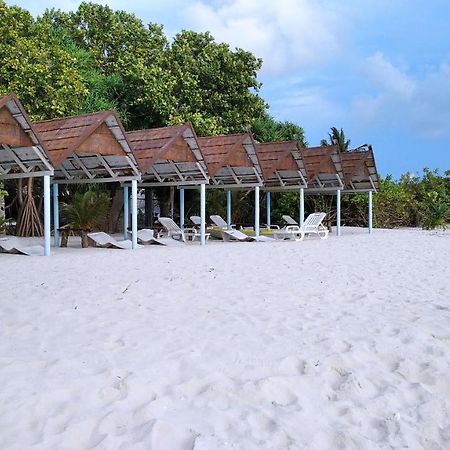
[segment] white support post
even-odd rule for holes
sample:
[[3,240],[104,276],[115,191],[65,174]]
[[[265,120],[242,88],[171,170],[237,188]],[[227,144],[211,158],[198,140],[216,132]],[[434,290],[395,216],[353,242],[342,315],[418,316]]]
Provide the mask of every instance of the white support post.
[[50,200],[51,196],[50,187],[50,176],[45,174],[44,179],[44,256],[50,256],[51,250],[50,251],[51,231],[51,204]]
[[372,191],[369,191],[368,196],[368,228],[369,234],[371,234],[373,229],[373,215],[372,196]]
[[341,235],[341,192],[339,188],[336,192],[337,199],[336,202],[337,209],[336,218],[336,235],[339,236]]
[[256,185],[255,190],[255,227],[254,225],[255,231],[255,235],[256,237],[260,236],[260,197],[259,199],[260,187]]
[[123,189],[123,228],[124,240],[128,239],[127,230],[128,232],[129,220],[129,190],[128,186],[124,186]]
[[270,191],[267,191],[266,194],[266,220],[267,226],[270,230],[271,224],[271,195]]
[[300,188],[299,208],[299,223],[301,228],[304,224],[304,215],[305,217],[304,208],[304,188]]
[[231,229],[232,217],[232,194],[231,190],[227,190],[229,191],[226,191],[227,197],[227,227],[229,231]]
[[54,242],[54,246],[58,248],[59,242],[59,231],[58,231],[60,226],[59,223],[59,205],[58,201],[59,191],[59,185],[57,184],[53,184],[53,224]]
[[137,249],[137,180],[132,180],[132,249]]
[[179,190],[180,198],[180,206],[179,210],[180,216],[180,227],[183,231],[185,223],[185,192],[184,188],[180,188]]
[[202,246],[205,245],[206,241],[206,184],[201,184],[200,187],[200,215],[201,219],[200,232],[200,243]]

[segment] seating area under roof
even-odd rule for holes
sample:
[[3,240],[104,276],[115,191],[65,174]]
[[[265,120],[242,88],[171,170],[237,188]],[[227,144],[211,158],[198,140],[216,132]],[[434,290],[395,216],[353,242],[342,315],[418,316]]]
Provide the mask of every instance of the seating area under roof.
[[140,186],[195,185],[209,182],[208,171],[200,149],[197,137],[191,123],[155,129],[150,129],[128,132],[127,136],[143,177]]

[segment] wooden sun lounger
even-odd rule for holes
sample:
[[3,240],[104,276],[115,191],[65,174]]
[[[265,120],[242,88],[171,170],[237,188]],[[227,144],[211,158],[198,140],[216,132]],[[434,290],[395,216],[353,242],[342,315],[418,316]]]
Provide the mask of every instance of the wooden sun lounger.
[[0,253],[18,254],[23,255],[29,256],[44,255],[44,247],[40,245],[29,246],[25,246],[21,244],[20,240],[14,237],[9,237],[5,238],[0,238]]
[[123,249],[128,250],[132,248],[132,244],[130,240],[118,241],[113,237],[106,233],[102,232],[96,232],[92,233],[88,233],[87,237],[90,246],[94,247]]

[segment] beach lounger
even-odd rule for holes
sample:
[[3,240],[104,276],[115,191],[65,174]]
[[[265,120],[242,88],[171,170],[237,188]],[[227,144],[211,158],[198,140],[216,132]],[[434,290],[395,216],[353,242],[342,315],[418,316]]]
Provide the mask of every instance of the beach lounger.
[[224,241],[243,241],[251,242],[255,241],[266,242],[271,241],[271,238],[264,236],[249,236],[242,232],[233,228],[229,230],[227,228],[227,224],[221,216],[215,215],[211,215],[210,217],[212,221],[220,230],[221,236]]
[[118,241],[113,237],[106,233],[102,232],[95,232],[93,233],[88,233],[87,236],[89,245],[93,247],[108,248],[125,249],[127,250],[132,248],[132,244],[130,240]]
[[[142,229],[137,231],[137,240],[139,244],[144,245],[150,245],[154,244],[161,245],[165,245],[165,243],[161,241],[158,237],[155,237],[155,233],[154,230],[150,229]],[[132,232],[128,230],[128,235],[131,239],[132,235]]]
[[168,237],[185,242],[186,242],[186,240],[185,235],[183,231],[173,220],[173,219],[166,217],[159,217],[158,221],[159,221],[166,231]]
[[[217,215],[211,215],[210,218],[215,225],[220,228],[226,230],[228,229],[228,225],[227,223],[221,216]],[[235,227],[234,223],[231,227],[233,230]]]
[[297,221],[294,220],[291,216],[287,215],[283,215],[282,217],[284,221],[285,221],[287,225],[293,225],[291,226],[297,225],[297,226],[299,225]]
[[14,237],[8,237],[4,238],[0,238],[0,253],[18,254],[23,255],[29,256],[40,255],[44,255],[44,247],[40,245],[28,246],[22,244],[20,240]]
[[302,227],[301,227],[303,231],[305,236],[312,234],[316,234],[320,239],[327,239],[329,231],[322,223],[326,216],[326,213],[320,212],[314,213],[309,215],[305,221]]
[[[193,228],[185,228],[185,234],[187,238],[191,238],[193,241],[197,238],[201,238],[200,234],[201,218],[200,216],[190,216],[190,219],[194,226]],[[205,233],[205,239],[208,240],[210,236],[210,233]],[[187,229],[189,231],[186,233]]]
[[283,216],[283,219],[289,224],[279,230],[273,230],[273,238],[280,240],[294,240],[299,241],[303,240],[306,235],[315,234],[322,239],[326,239],[328,236],[328,229],[325,228],[322,223],[326,215],[326,213],[317,212],[309,215],[301,228],[290,216]]

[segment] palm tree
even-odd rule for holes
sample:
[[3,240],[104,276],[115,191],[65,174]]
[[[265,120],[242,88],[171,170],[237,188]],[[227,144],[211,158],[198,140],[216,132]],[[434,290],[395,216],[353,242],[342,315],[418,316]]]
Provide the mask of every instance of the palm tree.
[[104,193],[99,193],[92,189],[90,189],[84,192],[80,191],[76,192],[71,202],[67,204],[63,204],[63,212],[65,213],[68,224],[69,227],[74,229],[91,230],[96,227],[101,225],[106,220],[110,205],[110,198]]
[[339,130],[335,127],[331,127],[331,131],[329,134],[329,143],[326,139],[322,139],[320,143],[321,146],[338,145],[339,151],[342,152],[348,152],[350,144],[350,140],[346,138],[342,128]]

